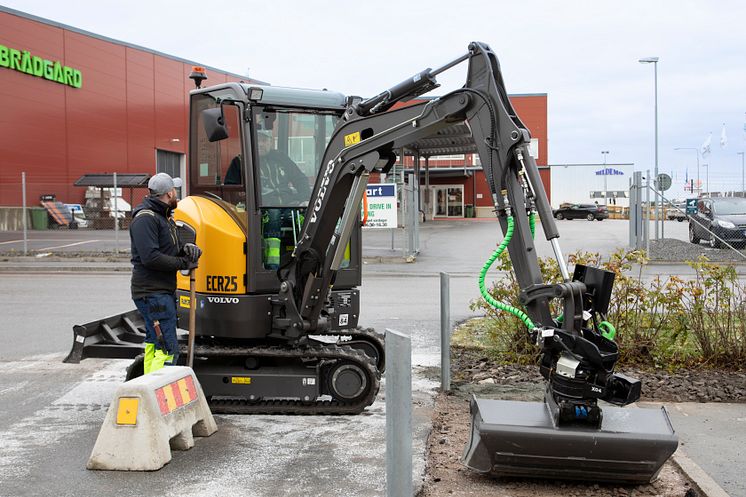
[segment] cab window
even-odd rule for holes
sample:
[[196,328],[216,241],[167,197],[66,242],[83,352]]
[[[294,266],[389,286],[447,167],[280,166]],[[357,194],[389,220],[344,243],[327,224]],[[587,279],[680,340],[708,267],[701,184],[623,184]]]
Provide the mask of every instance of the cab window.
[[192,155],[190,175],[190,192],[217,197],[233,206],[239,211],[246,211],[245,175],[241,144],[241,108],[235,104],[223,102],[222,107],[223,116],[228,135],[227,139],[211,142],[207,139],[204,127],[202,111],[209,108],[215,108],[219,106],[216,100],[208,94],[194,95],[191,108],[192,116],[192,134],[190,147]]

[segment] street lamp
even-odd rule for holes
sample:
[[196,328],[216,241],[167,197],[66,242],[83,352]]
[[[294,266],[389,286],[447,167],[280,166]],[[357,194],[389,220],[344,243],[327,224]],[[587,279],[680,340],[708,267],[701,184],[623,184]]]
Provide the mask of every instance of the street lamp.
[[[641,63],[646,64],[650,63],[654,64],[654,84],[655,106],[655,173],[656,185],[658,182],[658,107],[657,76],[657,64],[660,58],[656,57],[647,57],[638,60]],[[656,195],[655,204],[656,204],[655,213],[656,222],[655,223],[655,238],[658,239],[659,237],[658,233],[659,229],[658,227],[659,213],[658,195]],[[658,190],[657,185],[655,190]]]
[[746,197],[746,189],[744,183],[744,153],[742,150],[741,152],[737,152],[737,155],[740,155],[742,159],[742,196]]
[[673,149],[676,151],[683,150],[694,150],[696,154],[697,162],[697,181],[696,183],[698,191],[700,188],[700,168],[699,153],[699,149],[694,147],[678,147]]
[[[604,167],[604,205],[608,207],[607,194],[607,180],[608,172],[606,167]],[[602,156],[603,154],[604,160],[604,166],[606,166],[607,162],[606,162],[609,151],[601,151]]]

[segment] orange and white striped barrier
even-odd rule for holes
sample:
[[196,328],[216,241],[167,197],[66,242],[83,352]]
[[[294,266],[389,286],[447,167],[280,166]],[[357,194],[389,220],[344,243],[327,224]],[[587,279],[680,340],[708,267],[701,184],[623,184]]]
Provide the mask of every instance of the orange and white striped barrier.
[[87,465],[87,469],[108,470],[143,471],[158,470],[171,460],[171,449],[187,450],[194,446],[194,436],[206,437],[218,430],[198,381],[191,368],[178,366],[167,367],[124,383],[118,389],[110,406]]

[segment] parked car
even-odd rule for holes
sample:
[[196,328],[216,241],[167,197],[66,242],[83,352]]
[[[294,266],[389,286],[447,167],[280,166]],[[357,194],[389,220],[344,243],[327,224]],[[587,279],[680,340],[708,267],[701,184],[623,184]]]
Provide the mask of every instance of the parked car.
[[595,204],[562,204],[560,208],[553,211],[555,218],[559,220],[568,219],[586,219],[590,221],[596,220],[601,221],[609,217],[607,207]]
[[683,202],[677,202],[672,205],[674,206],[669,206],[666,211],[666,218],[669,220],[675,220],[679,222],[684,222],[687,218],[686,213],[686,204]]
[[692,215],[689,224],[689,239],[691,243],[697,244],[702,240],[707,241],[712,248],[719,248],[723,244],[713,234],[730,244],[737,244],[742,245],[746,243],[746,198],[703,198],[698,201],[696,214]]

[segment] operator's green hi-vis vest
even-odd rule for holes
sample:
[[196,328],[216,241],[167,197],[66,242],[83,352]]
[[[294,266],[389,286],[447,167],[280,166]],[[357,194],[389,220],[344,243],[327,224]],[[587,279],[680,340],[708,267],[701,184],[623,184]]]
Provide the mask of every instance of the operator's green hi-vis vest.
[[14,70],[76,88],[82,88],[82,75],[81,71],[67,66],[63,66],[59,61],[54,61],[43,59],[37,56],[32,56],[30,52],[26,50],[19,50],[0,45],[0,67]]
[[263,239],[264,245],[264,255],[265,267],[269,269],[277,269],[280,264],[281,246],[281,242],[280,238],[271,237]]

